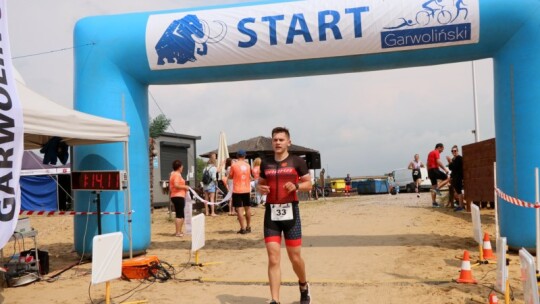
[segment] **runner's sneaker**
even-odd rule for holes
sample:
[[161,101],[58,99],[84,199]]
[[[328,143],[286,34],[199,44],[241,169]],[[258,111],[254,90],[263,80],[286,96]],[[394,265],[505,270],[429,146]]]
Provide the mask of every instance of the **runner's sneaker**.
[[441,196],[442,196],[442,195],[441,191],[437,188],[436,190],[435,188],[436,195]]
[[268,304],[280,304],[280,303],[274,300],[273,300]]
[[454,211],[455,212],[459,212],[464,210],[464,208],[463,207],[459,207],[459,206],[455,208]]
[[437,202],[433,202],[432,205],[433,208],[440,208],[440,206]]
[[300,304],[310,304],[311,302],[310,290],[309,283],[306,283],[306,285],[304,291],[300,286],[300,293],[301,295],[300,300]]

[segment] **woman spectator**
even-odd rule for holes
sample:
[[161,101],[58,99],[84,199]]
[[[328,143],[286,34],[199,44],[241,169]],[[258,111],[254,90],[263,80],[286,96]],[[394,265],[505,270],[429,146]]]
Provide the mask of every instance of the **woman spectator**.
[[[216,161],[215,157],[211,157],[208,161],[207,165],[204,170],[207,170],[209,173],[212,181],[208,184],[203,184],[204,195],[205,203],[204,201],[205,211],[205,216],[218,216],[215,212],[215,205],[214,205],[216,193],[217,186],[216,173],[217,175]],[[209,204],[205,202],[211,202],[210,207]]]
[[463,164],[462,157],[459,152],[457,145],[454,145],[451,150],[453,157],[450,159],[448,156],[449,164],[449,168],[451,171],[451,183],[454,190],[454,194],[457,199],[459,204],[454,210],[456,212],[464,210],[463,189]]
[[183,168],[183,163],[179,160],[174,160],[172,164],[173,171],[171,172],[169,182],[170,194],[170,198],[175,210],[176,215],[175,222],[175,236],[180,237],[184,236],[182,231],[184,222],[185,215],[184,212],[186,191],[190,188],[186,185],[185,181],[181,175]]

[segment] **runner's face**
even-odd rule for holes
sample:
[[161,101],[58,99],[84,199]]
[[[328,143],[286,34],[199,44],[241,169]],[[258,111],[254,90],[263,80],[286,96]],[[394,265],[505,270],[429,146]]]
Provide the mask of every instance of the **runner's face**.
[[277,133],[273,135],[272,142],[272,146],[275,153],[284,153],[288,148],[291,142],[290,140],[285,133]]

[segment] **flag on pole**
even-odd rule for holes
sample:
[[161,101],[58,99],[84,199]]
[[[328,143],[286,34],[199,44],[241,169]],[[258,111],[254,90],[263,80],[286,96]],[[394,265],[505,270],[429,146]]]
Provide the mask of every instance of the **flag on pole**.
[[12,66],[10,45],[9,40],[6,4],[6,0],[0,0],[0,248],[4,247],[11,237],[16,226],[20,209],[20,193],[19,180],[24,149],[23,144],[23,123],[22,108],[16,88],[14,76],[14,70]]

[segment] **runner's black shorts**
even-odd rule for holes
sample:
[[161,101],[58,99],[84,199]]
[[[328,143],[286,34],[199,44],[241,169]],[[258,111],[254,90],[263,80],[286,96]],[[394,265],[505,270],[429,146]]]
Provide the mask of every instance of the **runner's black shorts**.
[[250,207],[250,194],[249,192],[247,193],[233,193],[232,197],[233,207],[237,208],[244,207]]
[[171,201],[174,207],[176,215],[176,218],[180,219],[181,218],[183,219],[184,217],[185,199],[184,197],[171,197]]
[[[292,202],[293,215],[293,219],[284,221],[272,221],[271,216],[271,209],[273,204],[267,203],[265,207],[264,226],[264,233],[265,243],[276,242],[281,244],[282,233],[285,239],[285,245],[288,247],[296,247],[301,246],[302,242],[301,219],[300,220],[299,202]],[[279,203],[274,205],[279,206]]]
[[417,180],[422,178],[420,169],[413,169],[412,172],[412,178],[415,183]]
[[428,176],[431,182],[431,185],[437,185],[437,181],[440,180],[445,180],[448,178],[447,174],[437,168],[433,168],[435,169],[429,169],[428,172]]

